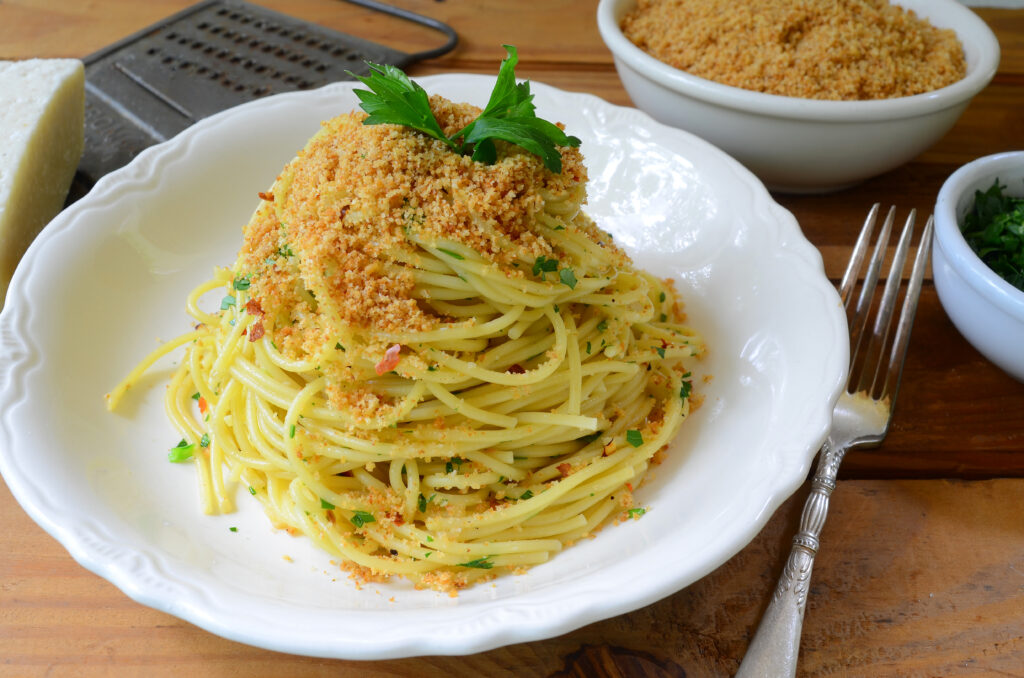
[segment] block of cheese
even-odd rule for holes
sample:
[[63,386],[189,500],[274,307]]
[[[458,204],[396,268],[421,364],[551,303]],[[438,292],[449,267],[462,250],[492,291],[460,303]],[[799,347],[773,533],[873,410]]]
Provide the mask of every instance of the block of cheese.
[[84,70],[81,62],[73,59],[31,59],[20,61],[0,61],[0,305],[6,296],[7,288],[17,263],[35,236],[62,208],[83,149],[84,125]]

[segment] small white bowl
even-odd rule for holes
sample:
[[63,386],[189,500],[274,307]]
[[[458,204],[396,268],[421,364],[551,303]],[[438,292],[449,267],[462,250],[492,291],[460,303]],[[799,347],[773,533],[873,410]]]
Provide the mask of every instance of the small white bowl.
[[1024,292],[1011,285],[986,265],[969,246],[961,233],[960,224],[973,205],[976,191],[989,189],[997,178],[1004,187],[1004,194],[1024,198],[1024,150],[985,156],[963,166],[946,180],[939,192],[935,209],[935,237],[932,256],[933,277],[940,302],[957,329],[980,353],[1018,380],[1024,381]]
[[955,30],[963,46],[968,66],[965,78],[949,86],[919,95],[882,100],[854,101],[812,100],[761,93],[728,86],[688,74],[651,57],[624,36],[619,25],[636,0],[601,0],[598,7],[598,26],[603,39],[613,55],[620,79],[636,106],[662,122],[698,134],[739,160],[774,190],[799,193],[829,192],[852,185],[906,163],[933,144],[953,126],[973,96],[986,86],[996,72],[1000,54],[998,40],[983,20],[955,0],[898,0],[895,4],[913,10],[936,26]]

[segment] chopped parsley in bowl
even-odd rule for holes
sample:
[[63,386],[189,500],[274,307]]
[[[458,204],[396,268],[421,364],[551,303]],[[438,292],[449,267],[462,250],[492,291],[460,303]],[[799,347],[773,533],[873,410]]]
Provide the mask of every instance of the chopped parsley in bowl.
[[958,330],[982,355],[1019,380],[1024,381],[1024,291],[1020,284],[1024,257],[1024,229],[1020,217],[1024,209],[1024,150],[982,157],[960,168],[946,180],[939,192],[935,210],[935,239],[932,262],[935,285],[942,306]]

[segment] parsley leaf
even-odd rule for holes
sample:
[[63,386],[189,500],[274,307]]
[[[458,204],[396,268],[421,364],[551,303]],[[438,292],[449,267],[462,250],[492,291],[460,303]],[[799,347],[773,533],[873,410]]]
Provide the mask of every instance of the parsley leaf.
[[626,441],[634,447],[639,447],[644,443],[642,433],[638,430],[631,430],[633,429],[627,431],[626,436]]
[[565,134],[557,125],[536,116],[529,80],[517,84],[514,69],[518,62],[518,54],[515,46],[505,45],[507,56],[502,63],[487,105],[478,117],[450,137],[446,136],[433,114],[427,93],[397,67],[366,62],[371,72],[367,77],[347,72],[371,89],[354,91],[362,107],[369,115],[363,124],[398,124],[408,126],[443,142],[455,152],[472,155],[473,160],[489,164],[497,160],[496,140],[502,140],[521,147],[539,156],[550,171],[560,173],[562,169],[561,156],[557,146],[579,146],[580,139]]
[[360,100],[360,107],[370,115],[363,124],[398,124],[410,127],[444,142],[455,151],[461,150],[447,137],[434,116],[429,103],[429,97],[423,88],[409,79],[407,75],[395,66],[366,62],[370,69],[370,74],[364,77],[347,72],[371,89],[353,91]]
[[327,510],[332,510],[336,508],[333,504],[322,498],[320,500],[321,508]]
[[562,283],[574,289],[577,283],[577,280],[572,269],[564,268],[559,271],[559,276]]
[[490,556],[479,558],[471,561],[457,564],[457,566],[463,567],[483,569],[491,569],[495,565],[489,560]]

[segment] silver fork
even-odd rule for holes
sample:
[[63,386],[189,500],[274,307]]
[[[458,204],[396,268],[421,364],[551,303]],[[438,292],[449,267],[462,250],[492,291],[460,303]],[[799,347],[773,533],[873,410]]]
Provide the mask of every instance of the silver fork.
[[840,463],[849,448],[879,445],[889,429],[931,244],[933,220],[929,218],[922,234],[893,335],[892,326],[915,220],[915,211],[910,213],[900,237],[880,301],[873,301],[895,216],[895,208],[890,209],[881,229],[855,304],[850,306],[879,213],[876,203],[867,217],[840,286],[840,296],[847,313],[850,331],[850,370],[846,389],[834,407],[832,428],[821,450],[817,467],[788,559],[769,605],[735,678],[782,678],[795,676],[803,620],[812,568]]

